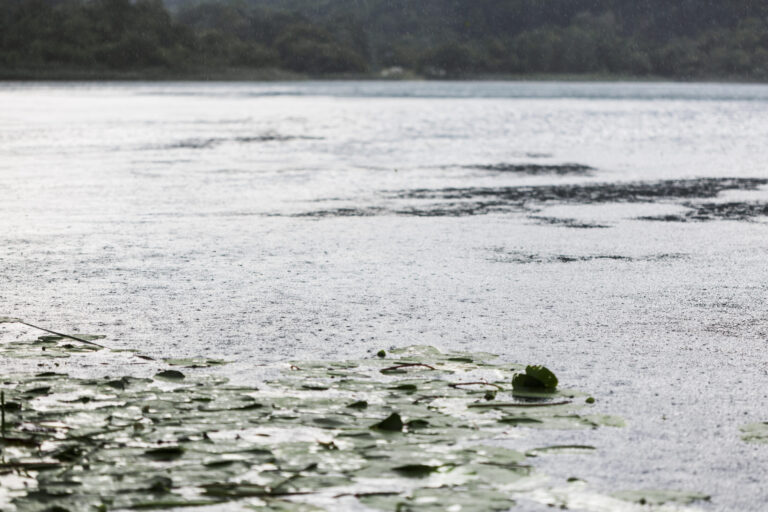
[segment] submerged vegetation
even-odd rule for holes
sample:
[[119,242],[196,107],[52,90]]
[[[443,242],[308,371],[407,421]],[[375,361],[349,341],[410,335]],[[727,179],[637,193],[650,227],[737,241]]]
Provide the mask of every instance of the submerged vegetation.
[[331,74],[377,75],[393,77],[425,76],[438,78],[498,75],[575,75],[768,80],[768,8],[765,3],[743,0],[724,2],[637,0],[418,0],[199,0],[4,0],[0,15],[0,76],[106,76],[226,78],[234,76],[323,76]]
[[[443,510],[448,502],[461,511],[509,510],[521,499],[566,508],[588,502],[609,510],[635,510],[638,503],[654,504],[654,510],[681,510],[677,505],[707,498],[699,494],[651,491],[628,491],[610,496],[591,491],[579,477],[557,483],[536,472],[529,461],[546,454],[589,453],[594,446],[545,446],[523,452],[510,447],[518,437],[510,429],[588,429],[623,426],[623,420],[591,411],[594,400],[578,392],[560,389],[555,374],[543,367],[500,363],[493,354],[438,351],[433,347],[419,346],[390,350],[358,361],[304,361],[286,365],[280,375],[258,387],[237,386],[220,377],[189,369],[221,365],[223,361],[200,359],[169,359],[153,378],[136,378],[129,375],[83,379],[56,372],[2,376],[2,432],[0,436],[0,509],[24,512],[170,509],[226,505],[228,510],[318,511],[366,507],[372,511]],[[70,351],[106,350],[62,336],[48,335],[36,339],[0,343],[1,357],[67,358]]]

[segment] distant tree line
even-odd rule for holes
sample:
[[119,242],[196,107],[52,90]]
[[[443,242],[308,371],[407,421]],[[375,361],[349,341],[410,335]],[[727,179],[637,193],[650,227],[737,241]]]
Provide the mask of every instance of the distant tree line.
[[215,74],[225,69],[281,69],[309,75],[368,74],[395,67],[429,77],[459,77],[485,75],[566,74],[621,75],[644,77],[768,79],[768,2],[752,0],[469,0],[201,0],[11,0],[0,0],[0,76],[19,70],[34,70],[54,76],[59,70],[87,70],[143,73],[150,69],[171,75]]

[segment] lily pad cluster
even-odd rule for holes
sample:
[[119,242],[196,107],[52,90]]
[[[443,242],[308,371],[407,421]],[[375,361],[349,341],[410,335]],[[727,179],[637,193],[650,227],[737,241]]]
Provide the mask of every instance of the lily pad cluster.
[[[580,429],[622,425],[620,419],[592,414],[579,393],[548,388],[522,394],[511,385],[522,366],[497,362],[493,354],[442,352],[430,347],[411,347],[357,361],[293,362],[280,377],[259,387],[233,385],[225,379],[185,370],[214,365],[220,361],[174,360],[175,368],[160,369],[153,378],[113,377],[81,379],[54,372],[3,377],[0,386],[4,394],[4,423],[0,440],[0,509],[28,512],[172,509],[296,511],[337,510],[445,510],[470,511],[509,510],[518,500],[546,487],[546,480],[526,462],[537,455],[489,445],[491,438],[509,439],[511,429],[530,428]],[[59,343],[63,340],[39,340],[29,344]]]
[[[33,359],[43,361],[55,359],[65,359],[74,354],[95,352],[104,349],[96,344],[89,344],[56,335],[44,335],[31,340],[6,341],[0,344],[0,357],[22,359]],[[87,334],[78,336],[83,340],[90,342],[103,339],[104,335],[92,335]]]

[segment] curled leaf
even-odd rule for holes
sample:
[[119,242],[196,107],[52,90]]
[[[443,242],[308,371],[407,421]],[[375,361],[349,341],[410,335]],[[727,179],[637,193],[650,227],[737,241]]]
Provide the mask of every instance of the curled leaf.
[[553,391],[557,388],[558,380],[554,373],[544,366],[538,365],[530,365],[525,368],[525,373],[515,375],[512,382],[513,390],[537,389]]
[[399,432],[403,430],[404,426],[401,416],[397,413],[392,413],[390,416],[378,423],[377,423],[370,428],[377,430],[393,432]]

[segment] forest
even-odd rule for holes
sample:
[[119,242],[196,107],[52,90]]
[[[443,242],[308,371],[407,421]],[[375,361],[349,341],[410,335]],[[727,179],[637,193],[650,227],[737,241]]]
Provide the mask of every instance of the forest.
[[483,78],[525,76],[574,76],[767,81],[768,77],[768,3],[745,0],[515,0],[165,0],[0,0],[0,78],[132,77],[222,78],[272,70],[280,77],[368,77]]

